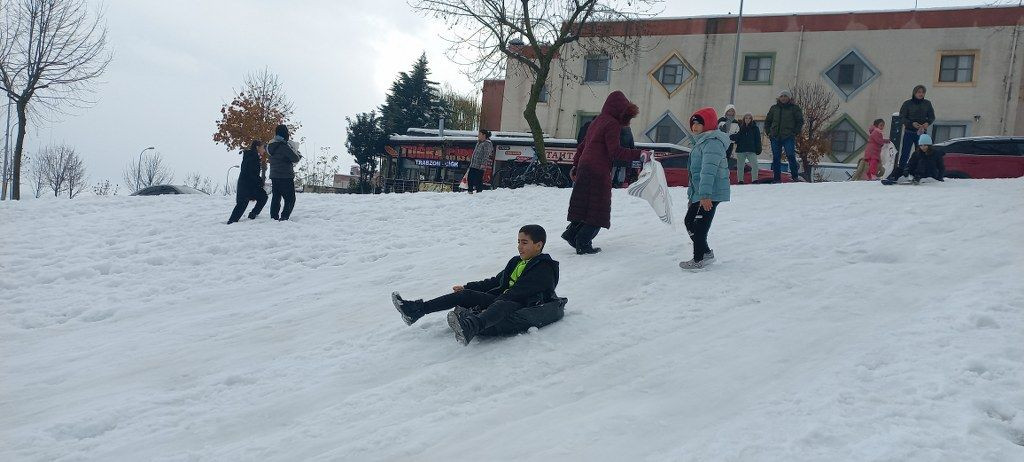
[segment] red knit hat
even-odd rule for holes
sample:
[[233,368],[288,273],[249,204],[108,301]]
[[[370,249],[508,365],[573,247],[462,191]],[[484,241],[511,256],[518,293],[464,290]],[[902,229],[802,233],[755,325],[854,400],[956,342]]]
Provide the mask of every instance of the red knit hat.
[[705,132],[717,129],[718,117],[714,108],[710,107],[705,107],[698,110],[691,115],[690,122],[691,127],[696,117],[700,122],[701,120]]

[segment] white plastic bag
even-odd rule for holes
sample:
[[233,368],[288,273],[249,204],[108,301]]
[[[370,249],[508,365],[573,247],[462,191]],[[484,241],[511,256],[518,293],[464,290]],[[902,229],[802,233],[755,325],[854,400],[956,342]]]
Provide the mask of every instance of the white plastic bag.
[[644,199],[649,202],[661,220],[668,224],[674,224],[673,210],[671,198],[663,167],[657,160],[652,160],[645,163],[636,182],[630,185],[627,191],[629,195]]
[[893,143],[889,142],[884,145],[880,153],[881,163],[884,169],[884,175],[890,175],[895,166],[898,153]]

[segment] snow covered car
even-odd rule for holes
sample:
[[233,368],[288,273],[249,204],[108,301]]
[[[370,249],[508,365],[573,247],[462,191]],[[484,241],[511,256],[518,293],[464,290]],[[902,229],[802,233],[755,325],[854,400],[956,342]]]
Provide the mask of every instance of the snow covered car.
[[982,179],[999,178],[1014,178],[1024,176],[1024,137],[1015,136],[979,136],[953,139],[935,144],[932,149],[942,154],[946,178],[978,178]]
[[151,186],[131,194],[131,196],[144,196],[167,195],[192,194],[209,195],[209,194],[191,187],[183,185],[157,185],[155,186]]

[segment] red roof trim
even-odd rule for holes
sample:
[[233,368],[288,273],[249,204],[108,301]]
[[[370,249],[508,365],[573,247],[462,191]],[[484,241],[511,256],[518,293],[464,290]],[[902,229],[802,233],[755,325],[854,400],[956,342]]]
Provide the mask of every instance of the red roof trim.
[[[817,32],[863,30],[916,29],[979,27],[992,27],[1024,25],[1024,8],[1010,7],[904,11],[807,14],[799,14],[775,16],[745,16],[743,22],[743,33],[799,32],[802,26],[805,32]],[[646,21],[643,35],[652,36],[681,35],[736,34],[737,18],[733,16],[715,17],[657,19]],[[620,32],[624,26],[618,25],[614,29]]]

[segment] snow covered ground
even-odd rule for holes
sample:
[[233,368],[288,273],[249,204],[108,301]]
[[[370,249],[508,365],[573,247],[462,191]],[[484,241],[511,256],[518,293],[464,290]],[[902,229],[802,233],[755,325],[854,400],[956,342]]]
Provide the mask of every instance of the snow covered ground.
[[[224,226],[234,199],[219,197],[102,197],[0,204],[0,461],[155,460],[363,460],[1024,461],[1024,180],[955,181],[911,187],[883,187],[874,182],[734,187],[732,202],[721,207],[710,236],[719,263],[703,273],[681,273],[676,264],[691,252],[685,234],[660,223],[646,203],[615,191],[611,228],[596,239],[604,253],[577,257],[559,238],[570,191],[532,188],[473,196],[429,193],[379,196],[299,195],[293,222],[277,223],[266,217]],[[392,289],[410,298],[440,296],[452,285],[492,275],[514,254],[517,228],[533,221],[550,232],[549,253],[562,264],[559,294],[570,299],[565,320],[538,331],[507,339],[474,340],[467,348],[457,344],[440,314],[407,327],[388,301]],[[673,190],[679,208],[686,190]]]

